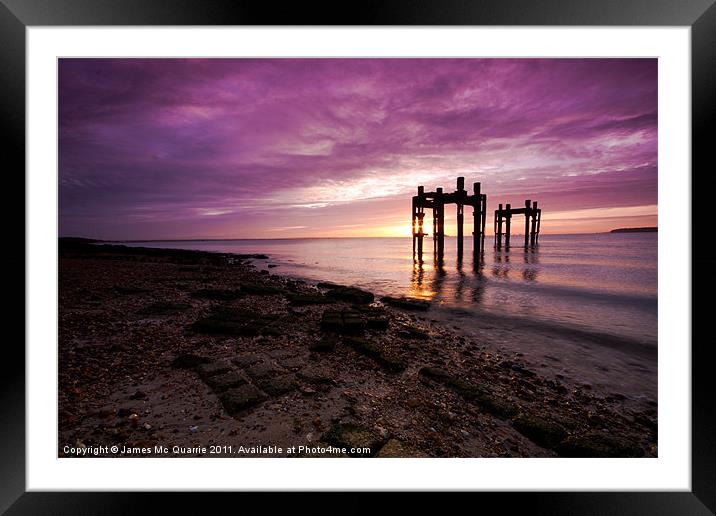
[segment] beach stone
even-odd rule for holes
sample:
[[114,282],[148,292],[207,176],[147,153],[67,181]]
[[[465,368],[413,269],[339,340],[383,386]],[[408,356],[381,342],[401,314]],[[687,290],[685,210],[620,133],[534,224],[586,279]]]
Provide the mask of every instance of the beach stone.
[[237,299],[243,294],[239,289],[200,289],[191,293],[191,297],[214,300],[225,301],[229,301]]
[[442,384],[456,393],[474,403],[484,411],[502,419],[506,419],[515,415],[518,411],[517,406],[488,392],[479,386],[471,384],[453,376],[446,371],[439,368],[426,367],[419,369],[419,376],[429,379],[437,383]]
[[221,392],[230,388],[239,386],[248,383],[248,379],[242,374],[236,371],[228,371],[228,372],[207,377],[205,383],[213,390],[217,392]]
[[398,331],[397,336],[402,338],[420,340],[428,340],[429,336],[426,332],[416,327],[409,325],[402,325]]
[[295,371],[299,369],[304,366],[305,361],[304,357],[298,356],[284,359],[279,362],[281,366],[287,369]]
[[383,303],[391,306],[408,310],[427,311],[431,304],[427,301],[415,298],[385,296],[380,299]]
[[209,362],[208,358],[190,353],[181,353],[172,360],[171,365],[174,368],[185,368],[192,369],[200,364],[204,364]]
[[286,296],[292,306],[301,306],[332,303],[335,301],[321,294],[307,294],[288,293]]
[[427,454],[403,442],[396,439],[389,439],[375,456],[377,458],[421,458],[430,457]]
[[439,368],[429,367],[423,367],[418,372],[420,376],[439,382],[443,383],[449,380],[451,377],[447,371],[443,369]]
[[343,324],[342,315],[340,311],[330,310],[326,310],[323,314],[321,319],[320,328],[324,331],[329,331],[342,332]]
[[117,294],[126,295],[145,293],[151,292],[151,289],[139,287],[127,286],[114,286],[114,290]]
[[334,350],[337,343],[337,338],[333,336],[322,336],[319,340],[312,343],[309,347],[310,350],[316,352],[331,352]]
[[364,331],[366,327],[366,322],[359,312],[351,310],[347,310],[342,313],[343,328],[342,326],[343,333],[352,334],[358,334]]
[[591,432],[580,436],[568,438],[557,446],[555,450],[560,456],[565,457],[592,458],[592,457],[605,458],[634,458],[643,456],[644,452],[642,448],[631,442],[623,438],[595,432]]
[[244,410],[260,404],[268,398],[264,393],[252,385],[248,383],[238,387],[229,389],[220,394],[219,398],[228,414],[234,416]]
[[298,385],[293,374],[285,374],[278,376],[270,377],[259,381],[259,385],[263,391],[272,396],[278,396],[287,393],[296,389]]
[[384,331],[388,329],[389,325],[389,318],[382,316],[371,316],[366,317],[366,322],[368,329],[375,330]]
[[264,378],[273,375],[279,374],[284,372],[282,368],[270,362],[264,361],[255,364],[246,369],[246,373],[254,380]]
[[332,288],[327,292],[326,296],[338,300],[361,304],[368,304],[374,301],[374,297],[373,293],[354,287],[337,286]]
[[260,334],[268,335],[278,331],[273,325],[275,321],[275,317],[268,315],[261,315],[253,312],[224,307],[216,310],[211,314],[196,321],[191,327],[192,330],[201,333],[231,335],[256,336]]
[[373,359],[382,367],[389,372],[394,373],[399,373],[406,369],[407,365],[403,360],[390,354],[374,343],[362,337],[345,337],[344,343],[359,352]]
[[137,313],[144,316],[164,316],[173,315],[179,312],[187,310],[191,306],[185,303],[155,302],[139,310]]
[[[385,441],[374,432],[367,428],[358,425],[347,423],[340,423],[333,426],[321,437],[321,441],[340,447],[345,447],[349,456],[354,457],[369,457],[374,455]],[[358,448],[362,449],[366,448],[370,451],[366,453],[359,453]]]
[[320,282],[315,285],[319,288],[326,289],[347,288],[345,287],[347,286],[343,285],[330,282]]
[[514,428],[537,444],[546,448],[553,448],[563,441],[567,436],[566,431],[559,425],[539,417],[524,414],[515,418],[512,423]]
[[[257,283],[241,283],[241,289],[244,293],[252,295],[276,295],[284,293],[283,289],[275,286]],[[268,274],[268,271],[260,271],[265,274]]]
[[334,377],[333,371],[326,366],[316,365],[312,365],[303,369],[297,373],[299,378],[313,384],[333,384],[334,382],[333,375]]
[[237,356],[231,360],[236,365],[242,368],[245,368],[250,366],[263,360],[259,355],[252,353],[246,353]]
[[204,379],[220,374],[228,372],[232,369],[230,364],[221,360],[212,362],[200,364],[196,367],[196,371],[202,379]]
[[340,311],[336,310],[327,310],[323,313],[320,326],[323,331],[328,331],[345,334],[358,334],[363,332],[366,327],[366,321],[363,315],[358,311],[350,309]]

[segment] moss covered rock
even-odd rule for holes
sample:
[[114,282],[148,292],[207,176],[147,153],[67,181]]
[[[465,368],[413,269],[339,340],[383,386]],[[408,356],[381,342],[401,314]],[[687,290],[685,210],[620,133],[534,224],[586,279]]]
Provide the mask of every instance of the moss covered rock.
[[567,436],[566,430],[557,424],[539,417],[524,414],[517,417],[513,420],[513,426],[516,430],[530,439],[537,444],[546,448],[553,448],[562,442]]

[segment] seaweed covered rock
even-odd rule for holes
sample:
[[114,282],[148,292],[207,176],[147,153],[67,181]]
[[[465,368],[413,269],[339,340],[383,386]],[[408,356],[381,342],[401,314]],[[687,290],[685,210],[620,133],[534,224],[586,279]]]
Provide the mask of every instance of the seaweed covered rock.
[[296,293],[289,293],[285,295],[292,306],[302,306],[322,304],[332,303],[334,301],[321,294],[317,293],[313,294],[313,293],[302,294]]
[[329,331],[344,334],[360,334],[366,329],[366,320],[359,311],[351,309],[345,310],[327,310],[323,313],[320,326],[323,331]]
[[137,313],[140,315],[150,317],[159,316],[157,317],[173,315],[186,310],[191,306],[185,303],[161,302],[155,302],[141,309]]
[[279,331],[274,324],[276,319],[269,315],[263,315],[248,311],[244,311],[231,308],[220,308],[209,315],[198,320],[191,326],[192,330],[201,333],[213,334],[236,335],[254,336],[259,335],[273,335]]
[[174,368],[181,368],[192,369],[201,364],[204,364],[209,362],[208,358],[190,353],[181,353],[172,360],[171,365]]
[[405,297],[399,297],[385,296],[380,299],[382,303],[398,308],[408,310],[425,311],[429,309],[430,305],[428,301],[415,298]]
[[644,455],[643,449],[635,444],[623,438],[596,432],[590,432],[583,435],[568,438],[557,446],[555,450],[561,457],[569,457],[590,458],[588,457],[613,458],[620,457],[633,458],[640,457]]
[[374,299],[373,293],[354,287],[336,286],[327,291],[327,296],[336,300],[345,301],[358,304],[370,304]]
[[443,385],[480,407],[482,410],[495,416],[504,419],[514,416],[518,411],[516,406],[509,401],[501,398],[476,385],[464,381],[453,376],[443,369],[428,367],[424,367],[419,370],[419,376]]
[[248,383],[238,387],[229,389],[220,394],[219,398],[228,414],[232,416],[236,416],[242,411],[260,404],[268,398],[264,393],[252,385]]
[[537,444],[546,448],[553,448],[562,442],[567,436],[566,430],[557,424],[539,417],[524,414],[517,417],[513,420],[513,427],[522,434],[530,439]]
[[243,293],[238,289],[200,289],[191,293],[192,297],[206,299],[222,301],[231,301],[240,298]]
[[316,352],[331,352],[335,349],[337,342],[337,338],[333,336],[327,335],[322,337],[317,341],[311,343],[309,347],[310,350]]
[[382,367],[389,372],[394,373],[399,373],[406,369],[407,365],[402,359],[389,353],[381,347],[374,343],[364,338],[358,337],[347,337],[343,341],[353,349],[373,359]]

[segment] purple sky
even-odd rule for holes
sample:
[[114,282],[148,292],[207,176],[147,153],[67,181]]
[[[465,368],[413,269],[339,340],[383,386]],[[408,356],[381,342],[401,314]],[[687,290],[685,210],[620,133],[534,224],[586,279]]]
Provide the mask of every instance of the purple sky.
[[[500,203],[523,204],[526,198],[540,201],[544,233],[606,231],[615,227],[657,225],[657,59],[61,59],[59,66],[59,235],[120,239],[211,238],[278,238],[312,236],[409,236],[411,197],[419,184],[453,191],[457,175],[465,176],[468,185],[481,180],[490,212]],[[454,208],[448,210],[447,233],[453,234]]]

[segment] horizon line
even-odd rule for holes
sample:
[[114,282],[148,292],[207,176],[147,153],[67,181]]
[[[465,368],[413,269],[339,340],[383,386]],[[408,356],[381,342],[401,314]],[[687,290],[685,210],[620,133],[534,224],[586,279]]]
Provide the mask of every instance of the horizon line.
[[[200,242],[223,241],[267,240],[294,240],[317,239],[390,239],[394,238],[409,239],[413,237],[409,235],[407,236],[328,236],[284,237],[275,238],[257,237],[212,238],[172,238],[150,239],[112,239],[112,240],[88,237],[66,236],[58,236],[58,239],[69,238],[92,240],[99,242],[110,243],[125,243],[130,242],[135,243],[158,242]],[[567,233],[542,233],[542,235],[553,236],[580,235],[619,234],[629,234],[628,232],[624,233],[613,233],[610,231]],[[457,238],[457,235],[445,235],[445,238]],[[524,233],[513,233],[512,236],[524,236]],[[494,234],[486,234],[486,236],[494,236]],[[432,238],[431,236],[425,235],[426,238]]]

